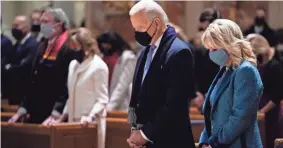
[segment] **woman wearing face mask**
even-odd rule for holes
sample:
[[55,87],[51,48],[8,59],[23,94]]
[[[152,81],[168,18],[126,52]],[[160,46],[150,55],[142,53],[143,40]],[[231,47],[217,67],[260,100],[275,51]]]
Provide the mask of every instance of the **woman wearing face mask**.
[[239,26],[232,21],[224,19],[218,19],[211,23],[202,36],[202,42],[205,47],[210,50],[209,55],[212,61],[219,65],[221,68],[213,82],[207,94],[203,108],[203,112],[205,117],[205,127],[200,138],[200,147],[225,148],[261,148],[262,146],[259,130],[258,128],[257,115],[258,104],[260,96],[263,90],[263,87],[258,70],[256,69],[257,63],[256,57],[249,42],[245,41],[243,35]]
[[267,40],[263,36],[256,34],[251,34],[246,37],[250,41],[254,51],[257,56],[259,66],[258,66],[263,83],[264,89],[263,94],[261,98],[260,108],[259,112],[264,113],[265,115],[265,121],[266,147],[270,148],[274,147],[274,140],[280,137],[280,128],[282,128],[282,125],[280,126],[279,122],[280,102],[283,98],[283,93],[282,89],[283,81],[283,70],[281,65],[279,61],[274,57],[275,53],[275,49],[271,48]]
[[73,42],[72,45],[76,53],[75,58],[70,64],[69,69],[68,82],[68,86],[69,98],[63,112],[63,114],[59,120],[53,122],[55,123],[62,122],[68,118],[68,122],[74,122],[79,121],[84,124],[91,122],[95,120],[98,124],[98,148],[104,148],[105,141],[106,127],[106,122],[105,118],[106,114],[106,106],[109,100],[108,95],[108,70],[107,66],[99,56],[97,55],[98,49],[96,40],[93,38],[91,32],[85,28],[79,28],[75,34],[72,37]]
[[134,53],[130,50],[130,46],[126,42],[120,35],[115,32],[108,31],[99,36],[97,39],[100,49],[103,55],[103,59],[106,63],[108,65],[110,74],[109,77],[110,82],[109,89],[110,101],[108,105],[108,110],[114,110],[127,111],[128,109],[130,99],[132,79],[133,78],[136,61],[136,57]]

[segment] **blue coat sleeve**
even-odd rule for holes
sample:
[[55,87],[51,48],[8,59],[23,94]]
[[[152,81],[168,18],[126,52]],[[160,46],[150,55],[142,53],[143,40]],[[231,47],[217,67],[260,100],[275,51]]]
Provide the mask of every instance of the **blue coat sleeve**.
[[218,130],[218,132],[209,137],[208,142],[212,147],[216,147],[221,144],[230,144],[234,140],[240,136],[241,136],[244,131],[257,119],[257,112],[259,99],[263,89],[261,80],[256,68],[249,66],[244,66],[239,69],[236,73],[234,81],[234,85],[233,104],[232,113],[227,123],[222,125]]
[[201,134],[199,141],[199,147],[202,147],[203,144],[208,144],[208,138],[206,130],[206,128],[204,128]]

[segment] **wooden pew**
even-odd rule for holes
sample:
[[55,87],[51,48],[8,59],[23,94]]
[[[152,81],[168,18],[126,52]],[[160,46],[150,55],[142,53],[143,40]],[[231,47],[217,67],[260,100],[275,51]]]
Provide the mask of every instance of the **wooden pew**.
[[[107,117],[112,118],[128,118],[128,113],[124,111],[108,111],[107,113]],[[190,115],[200,114],[199,110],[195,107],[191,107],[190,110]]]
[[[130,133],[130,126],[128,125],[127,118],[127,113],[123,112],[111,112],[109,115],[109,112],[108,111],[107,126],[107,137],[106,139],[108,142],[106,142],[106,145],[109,141],[113,141],[108,139],[107,138],[109,138],[113,135],[118,137],[119,140],[120,138],[125,145],[128,143],[122,140],[129,137],[128,133]],[[200,114],[191,114],[189,118],[190,118],[191,122],[192,130],[195,142],[198,142],[202,131],[204,128],[204,116]],[[258,114],[258,121],[261,135],[263,143],[265,141],[264,118],[264,114]],[[108,137],[109,136],[108,134],[112,135],[110,137]],[[117,132],[120,133],[117,135],[116,131]],[[124,136],[125,137],[120,137],[118,136]],[[117,142],[114,141],[112,144]],[[115,140],[116,140],[116,138],[112,138]],[[120,146],[123,147],[124,145]],[[109,116],[110,116],[112,117],[110,118]]]
[[1,122],[4,122],[9,120],[15,113],[13,112],[1,112]]
[[8,99],[1,99],[1,106],[6,105],[10,104],[7,102],[9,102]]
[[67,123],[58,125],[50,126],[45,126],[34,124],[23,124],[19,123],[13,124],[9,124],[5,122],[1,122],[2,133],[2,148],[97,148],[97,129],[96,124],[90,124],[89,126],[85,127],[78,123]]
[[106,119],[107,123],[106,134],[106,139],[105,148],[129,148],[129,146],[126,141],[129,137],[131,132],[130,127],[126,118],[108,118]]
[[108,111],[107,113],[107,117],[112,118],[126,118],[127,120],[128,116],[128,113],[123,111]]
[[[123,118],[107,118],[107,124],[106,137],[106,141],[105,148],[129,148],[129,146],[127,142],[126,143],[127,138],[129,138],[131,132],[130,127],[130,126],[128,123],[127,119]],[[196,127],[195,129],[200,128],[202,127],[200,125],[200,127]],[[196,143],[196,148],[198,145],[198,143]],[[198,139],[197,140],[198,142]]]
[[1,106],[1,110],[4,112],[12,112],[16,113],[19,107],[18,105],[11,105],[5,104]]

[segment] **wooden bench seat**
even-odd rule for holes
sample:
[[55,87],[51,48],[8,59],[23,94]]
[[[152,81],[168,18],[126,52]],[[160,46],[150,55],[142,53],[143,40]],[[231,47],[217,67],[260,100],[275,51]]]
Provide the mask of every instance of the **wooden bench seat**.
[[1,106],[1,111],[4,112],[12,112],[16,113],[18,110],[19,106],[17,105],[11,105],[5,104]]
[[45,126],[34,124],[25,124],[19,123],[13,124],[9,124],[6,122],[1,122],[2,136],[2,143],[1,147],[4,148],[97,148],[97,129],[96,124],[91,124],[85,128],[81,124],[75,123],[66,123],[58,125],[50,126]]
[[1,122],[4,122],[9,120],[15,113],[13,112],[1,112]]

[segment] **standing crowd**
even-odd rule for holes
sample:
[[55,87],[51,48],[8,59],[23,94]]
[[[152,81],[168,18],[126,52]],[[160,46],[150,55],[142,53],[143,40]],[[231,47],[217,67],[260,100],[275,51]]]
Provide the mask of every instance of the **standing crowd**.
[[144,48],[135,53],[130,46],[117,32],[107,31],[97,36],[93,35],[89,29],[82,27],[70,29],[70,22],[64,11],[59,8],[48,8],[44,11],[34,10],[30,17],[20,15],[15,17],[11,27],[11,32],[17,43],[12,44],[11,40],[2,33],[1,38],[1,98],[9,98],[9,105],[20,105],[16,114],[10,119],[8,123],[23,122],[47,125],[65,122],[78,122],[85,123],[97,121],[98,125],[98,148],[105,148],[106,122],[107,111],[128,111],[132,133],[127,141],[131,147],[141,147],[145,146],[149,148],[194,147],[192,132],[188,112],[189,105],[194,105],[200,109],[205,117],[205,127],[200,138],[200,147],[204,148],[209,147],[215,148],[226,147],[262,147],[257,121],[257,112],[265,113],[266,147],[272,147],[275,139],[283,136],[283,110],[280,104],[283,98],[283,34],[282,29],[277,31],[272,30],[266,21],[266,11],[261,8],[257,9],[254,25],[243,33],[239,26],[231,20],[223,19],[218,11],[206,8],[200,16],[198,32],[193,39],[189,40],[183,32],[181,28],[171,23],[163,9],[156,2],[143,0],[134,5],[129,14],[135,33],[136,41]]

